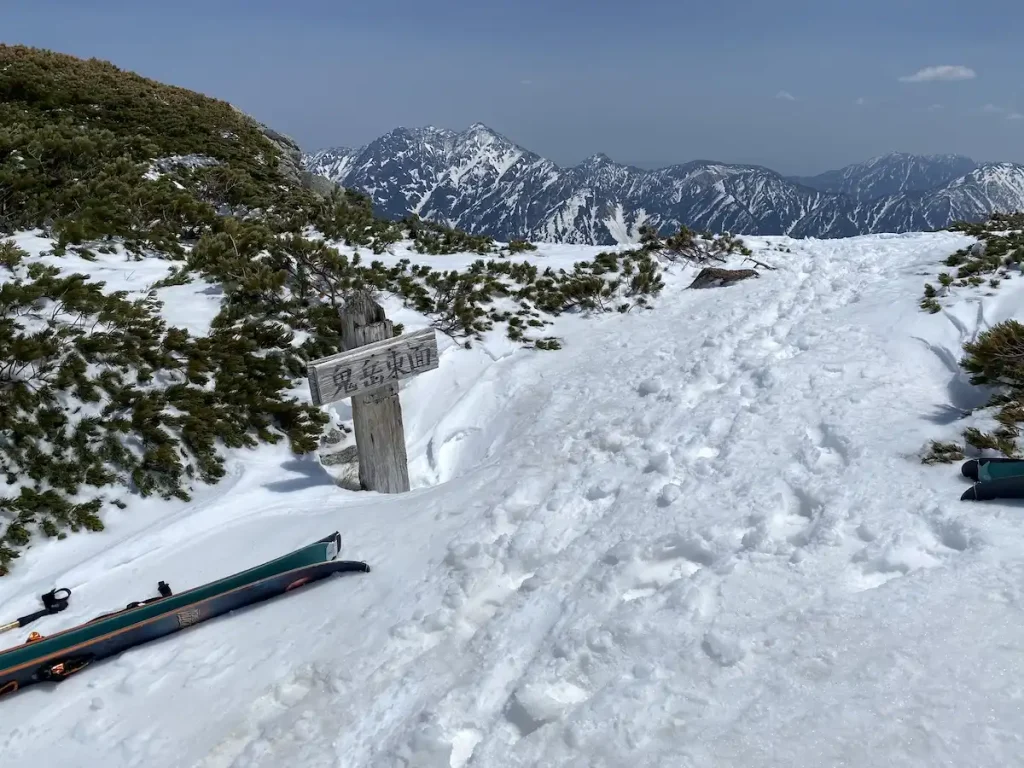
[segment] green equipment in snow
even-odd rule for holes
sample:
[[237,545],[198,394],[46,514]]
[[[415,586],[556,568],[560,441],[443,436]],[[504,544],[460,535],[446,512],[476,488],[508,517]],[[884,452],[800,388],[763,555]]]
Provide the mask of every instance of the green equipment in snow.
[[[365,562],[336,560],[341,546],[341,535],[336,532],[311,544],[271,561],[175,595],[166,583],[160,581],[159,596],[130,604],[121,610],[101,615],[85,623],[46,637],[33,633],[24,644],[0,652],[0,697],[39,682],[59,682],[94,662],[245,606],[261,602],[337,573],[370,572],[370,567]],[[67,607],[70,590],[60,589],[43,595],[44,609],[5,625],[9,630]]]

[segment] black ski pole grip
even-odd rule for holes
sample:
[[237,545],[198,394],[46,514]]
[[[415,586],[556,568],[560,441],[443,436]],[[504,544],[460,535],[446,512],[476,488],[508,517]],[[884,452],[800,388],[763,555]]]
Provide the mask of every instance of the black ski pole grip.
[[41,596],[41,600],[45,611],[49,614],[53,614],[62,611],[68,607],[69,600],[71,593],[70,589],[64,588],[51,590],[51,591]]
[[43,604],[43,609],[21,617],[9,625],[5,625],[4,631],[17,627],[22,627],[44,616],[57,613],[67,608],[71,592],[68,588],[59,588],[42,595],[40,599]]

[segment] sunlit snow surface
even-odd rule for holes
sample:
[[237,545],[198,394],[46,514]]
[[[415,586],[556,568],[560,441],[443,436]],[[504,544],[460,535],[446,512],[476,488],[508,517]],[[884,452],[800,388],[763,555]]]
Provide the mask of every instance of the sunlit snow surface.
[[[972,240],[959,234],[936,233],[829,241],[747,240],[777,270],[726,289],[686,291],[694,271],[674,268],[653,311],[558,320],[563,351],[523,351],[496,337],[467,351],[440,335],[441,367],[409,382],[402,391],[413,491],[396,497],[342,490],[316,460],[274,446],[232,454],[224,482],[198,491],[192,504],[137,501],[106,513],[108,530],[35,546],[0,583],[0,605],[11,618],[35,609],[39,594],[57,585],[73,589],[71,608],[31,627],[47,634],[153,594],[161,578],[179,591],[245,568],[339,529],[345,557],[370,562],[372,573],[334,579],[124,653],[52,688],[41,685],[0,700],[0,751],[3,766],[420,767],[426,768],[712,766],[1012,766],[1024,762],[1024,507],[1010,502],[966,503],[957,466],[924,467],[919,456],[928,439],[954,439],[974,419],[956,420],[962,410],[985,400],[956,369],[963,340],[1020,310],[1024,277],[1003,282],[998,290],[962,289],[940,314],[921,313],[916,304],[944,257]],[[160,291],[170,321],[200,332],[217,311],[218,289],[197,283]],[[106,278],[111,288],[146,289],[168,265],[101,255],[99,262],[46,258]],[[566,267],[600,249],[545,245],[531,260]],[[391,301],[388,314],[412,331],[425,321]],[[452,268],[477,258],[412,256]],[[18,241],[38,251],[47,244],[25,234]]]

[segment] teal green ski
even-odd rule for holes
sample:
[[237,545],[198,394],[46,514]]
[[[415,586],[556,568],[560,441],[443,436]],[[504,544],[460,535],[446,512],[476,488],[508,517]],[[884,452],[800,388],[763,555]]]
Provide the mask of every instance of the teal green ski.
[[[336,533],[271,561],[178,594],[173,594],[165,583],[160,582],[160,596],[128,605],[125,609],[99,616],[88,622],[47,637],[31,637],[23,644],[0,653],[0,695],[14,692],[34,683],[63,680],[91,663],[236,609],[266,600],[336,573],[367,572],[371,569],[365,562],[336,560],[341,544],[340,533]],[[43,596],[44,610],[11,623],[8,628],[17,627],[48,613],[54,613],[66,607],[70,590],[56,590]]]

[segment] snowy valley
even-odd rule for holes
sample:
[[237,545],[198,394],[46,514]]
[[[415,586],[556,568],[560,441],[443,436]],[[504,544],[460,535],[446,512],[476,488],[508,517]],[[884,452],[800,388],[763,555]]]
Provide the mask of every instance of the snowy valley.
[[[935,315],[918,309],[919,289],[950,253],[975,241],[964,233],[938,232],[823,241],[746,237],[756,257],[778,268],[726,289],[688,290],[694,267],[668,265],[662,294],[651,311],[556,319],[563,350],[527,350],[494,333],[468,350],[440,336],[441,366],[402,389],[413,492],[389,497],[339,487],[340,469],[276,446],[230,451],[226,478],[188,501],[138,501],[106,515],[107,530],[33,545],[0,583],[0,604],[13,616],[34,608],[37,594],[58,585],[74,589],[72,607],[36,626],[44,634],[150,594],[161,579],[179,591],[263,561],[338,529],[344,555],[371,563],[372,573],[325,582],[124,653],[48,690],[40,685],[5,701],[0,750],[10,764],[227,768],[231,766],[636,766],[1011,765],[1024,757],[1019,716],[1024,522],[1014,502],[965,503],[956,466],[921,464],[929,440],[952,440],[982,416],[956,417],[983,400],[956,365],[962,343],[998,321],[1019,315],[1022,279],[986,288],[955,289]],[[42,261],[102,279],[140,296],[170,267],[162,258],[127,263],[122,254],[52,257],[39,233],[21,233],[14,240]],[[220,292],[196,281],[157,290],[168,321],[201,333],[219,309]],[[526,260],[565,268],[598,252],[594,247],[541,244]],[[388,315],[411,331],[427,325],[427,319],[389,300]],[[476,254],[437,256],[449,268],[465,267]],[[399,243],[380,257],[392,264],[412,254]],[[350,417],[343,403],[329,407],[337,424]]]

